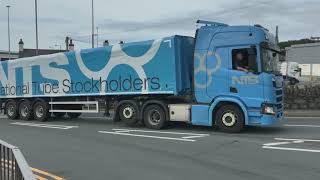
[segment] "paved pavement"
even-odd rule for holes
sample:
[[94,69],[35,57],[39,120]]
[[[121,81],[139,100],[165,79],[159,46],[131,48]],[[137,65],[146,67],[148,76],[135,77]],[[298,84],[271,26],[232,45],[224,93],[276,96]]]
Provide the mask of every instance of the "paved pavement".
[[21,148],[29,164],[33,167],[66,179],[87,180],[118,179],[122,180],[129,179],[151,180],[176,179],[190,180],[201,179],[242,179],[249,180],[264,179],[268,180],[273,179],[289,180],[296,179],[320,179],[320,117],[301,118],[297,117],[288,118],[281,126],[265,128],[252,127],[239,134],[230,134],[222,133],[210,128],[193,126],[182,124],[172,124],[166,130],[154,131],[141,127],[130,128],[119,122],[115,123],[104,118],[94,117],[88,117],[77,119],[57,119],[42,123],[31,121],[13,121],[4,117],[0,119],[0,138]]
[[287,110],[286,113],[288,117],[320,117],[320,111],[318,110]]

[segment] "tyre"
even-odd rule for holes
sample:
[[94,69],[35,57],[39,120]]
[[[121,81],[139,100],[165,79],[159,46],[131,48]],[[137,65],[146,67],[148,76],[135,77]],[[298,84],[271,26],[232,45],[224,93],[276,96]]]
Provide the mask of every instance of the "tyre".
[[12,100],[11,100],[7,102],[5,107],[5,111],[8,118],[14,120],[18,118],[18,107],[16,101]]
[[81,114],[82,113],[74,113],[68,112],[67,115],[69,118],[74,119],[78,118]]
[[218,128],[222,130],[223,132],[234,133],[240,132],[244,127],[244,116],[242,112],[237,106],[231,105],[225,105],[221,107],[220,107],[216,113],[215,117],[215,121]]
[[61,118],[65,116],[67,114],[64,112],[54,112],[53,115],[57,118]]
[[145,109],[143,115],[144,123],[148,128],[155,129],[161,129],[165,127],[167,123],[166,116],[165,112],[161,106],[154,104],[150,105],[148,105]]
[[33,113],[35,120],[43,122],[43,121],[47,121],[50,115],[49,110],[49,104],[47,102],[43,101],[39,101],[35,103],[33,107]]
[[27,121],[31,119],[33,114],[32,111],[32,106],[29,100],[25,100],[21,102],[19,106],[19,116],[21,120],[25,120]]
[[137,124],[139,120],[138,117],[139,113],[138,106],[133,102],[127,101],[129,102],[126,102],[121,105],[120,106],[118,112],[119,112],[119,116],[120,120],[124,122],[128,125],[131,126],[133,126]]

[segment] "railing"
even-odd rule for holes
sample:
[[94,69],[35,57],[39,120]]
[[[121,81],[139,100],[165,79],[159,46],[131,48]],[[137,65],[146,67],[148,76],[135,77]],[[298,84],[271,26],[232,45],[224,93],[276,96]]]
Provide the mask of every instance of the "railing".
[[35,177],[31,170],[31,169],[25,159],[20,150],[16,147],[5,142],[1,140],[0,141],[0,180],[35,180]]

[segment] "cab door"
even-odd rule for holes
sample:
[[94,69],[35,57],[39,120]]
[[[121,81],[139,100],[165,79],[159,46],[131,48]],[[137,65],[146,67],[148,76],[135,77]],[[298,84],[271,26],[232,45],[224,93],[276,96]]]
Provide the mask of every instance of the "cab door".
[[207,77],[206,82],[207,80],[206,91],[207,95],[210,99],[210,103],[214,98],[218,96],[225,95],[228,93],[228,61],[229,57],[228,48],[226,47],[215,47],[215,49],[212,48],[212,49],[208,51],[207,59],[206,64],[206,71]]
[[[239,46],[235,47],[229,48],[229,71],[228,75],[229,91],[229,95],[238,97],[240,99],[245,103],[247,107],[252,108],[259,108],[264,97],[263,86],[263,78],[261,73],[259,73],[259,69],[260,65],[259,61],[260,57],[258,55],[260,50],[255,46]],[[237,53],[243,53],[244,58],[246,62],[237,63]],[[242,65],[243,68],[237,68],[237,65]],[[246,71],[242,69],[244,68],[247,69]]]

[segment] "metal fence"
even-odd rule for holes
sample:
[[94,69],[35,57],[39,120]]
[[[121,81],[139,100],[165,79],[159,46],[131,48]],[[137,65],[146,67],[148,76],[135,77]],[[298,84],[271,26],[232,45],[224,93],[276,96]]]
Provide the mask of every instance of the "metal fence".
[[5,142],[1,140],[0,141],[0,180],[35,180],[35,177],[31,170],[31,169],[25,159],[20,150],[16,147]]

